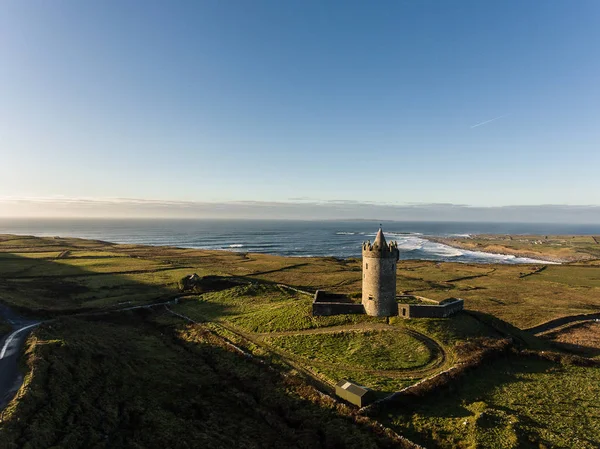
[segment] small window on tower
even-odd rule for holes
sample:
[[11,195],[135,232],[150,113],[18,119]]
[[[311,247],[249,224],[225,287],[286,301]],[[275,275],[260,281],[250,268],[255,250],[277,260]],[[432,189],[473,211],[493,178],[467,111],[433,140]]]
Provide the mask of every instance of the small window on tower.
[[368,298],[368,299],[372,301],[373,300],[373,296],[369,295]]
[[366,268],[364,269],[368,269],[368,263],[366,263]]

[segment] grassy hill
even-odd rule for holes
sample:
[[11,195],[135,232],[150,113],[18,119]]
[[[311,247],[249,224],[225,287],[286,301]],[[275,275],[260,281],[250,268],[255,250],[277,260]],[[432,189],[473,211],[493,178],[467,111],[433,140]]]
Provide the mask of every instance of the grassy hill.
[[[559,317],[600,311],[600,267],[593,261],[563,265],[482,265],[402,260],[398,265],[398,291],[441,299],[452,295],[464,298],[467,311],[450,319],[390,320],[357,315],[312,317],[310,292],[322,289],[356,297],[360,295],[361,261],[329,258],[288,258],[266,255],[118,244],[78,239],[0,236],[0,300],[13,308],[47,320],[29,337],[23,369],[26,376],[24,387],[2,415],[0,423],[0,447],[232,447],[411,447],[393,431],[432,447],[559,447],[576,437],[588,448],[600,442],[600,430],[582,414],[593,416],[592,404],[579,394],[597,398],[598,367],[567,358],[577,344],[581,356],[597,357],[597,328],[590,326],[551,333],[543,339],[522,330]],[[381,398],[451,368],[452,375],[426,380],[406,408],[406,398],[363,415],[330,397],[335,383],[343,377],[375,389]],[[213,279],[195,290],[181,292],[181,278],[193,273]],[[559,353],[559,357],[539,359],[538,355]],[[570,432],[559,429],[571,422]],[[390,430],[384,432],[378,423],[384,423]]]

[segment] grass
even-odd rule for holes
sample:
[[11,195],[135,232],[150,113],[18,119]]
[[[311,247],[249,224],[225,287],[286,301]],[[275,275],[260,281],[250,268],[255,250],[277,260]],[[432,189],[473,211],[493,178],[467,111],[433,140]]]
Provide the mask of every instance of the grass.
[[521,235],[515,236],[490,234],[492,235],[478,235],[467,238],[460,238],[452,237],[431,239],[453,246],[466,249],[513,255],[534,258],[564,262],[569,262],[596,259],[600,259],[600,236],[585,236]]
[[[159,291],[163,294],[175,294],[177,281],[186,274],[234,276],[290,285],[312,291],[319,289],[356,296],[361,292],[361,264],[357,259],[341,260],[330,258],[287,258],[269,255],[131,245],[119,245],[89,240],[0,236],[0,279],[7,279],[5,289],[0,280],[0,292],[6,300],[23,307],[63,310],[83,308],[101,308],[128,301],[133,289],[146,285],[151,288],[131,299],[141,303],[156,300],[151,291]],[[593,261],[571,265],[547,265],[543,271],[536,272],[546,265],[481,265],[416,261],[401,261],[398,265],[398,291],[440,299],[450,296],[465,298],[466,308],[493,315],[520,328],[527,328],[561,316],[597,311],[600,306],[600,277],[597,263]],[[64,297],[40,298],[44,305],[29,299],[41,291],[24,287],[26,283],[15,286],[17,280],[37,280],[49,276],[62,281],[80,284],[89,289]],[[547,247],[600,248],[591,237],[558,239]],[[295,328],[305,328],[313,326],[302,310],[307,310],[307,302],[288,313],[302,316]],[[544,246],[531,244],[542,237],[520,237],[518,242],[498,235],[504,242],[536,248]],[[50,258],[66,251],[68,256],[60,259]],[[268,322],[270,314],[263,317],[257,316],[257,321]],[[248,329],[252,324],[239,322]],[[262,325],[266,332],[273,329]]]
[[[187,328],[179,318],[155,312],[124,313],[122,320],[111,314],[92,319],[61,318],[36,330],[29,347],[26,383],[20,398],[4,414],[11,417],[0,426],[0,447],[185,447],[190,446],[301,447],[385,447],[391,441],[367,437],[373,429],[347,408],[324,398],[300,379],[331,384],[344,377],[386,393],[393,392],[460,361],[508,332],[522,346],[547,351],[550,342],[526,334],[522,329],[562,316],[599,311],[600,305],[600,267],[595,260],[565,265],[484,265],[406,261],[399,262],[397,291],[439,299],[457,295],[473,314],[460,314],[450,319],[388,320],[356,315],[313,318],[311,311],[312,297],[277,285],[284,284],[312,292],[317,289],[357,296],[361,288],[361,261],[326,258],[286,258],[268,255],[115,244],[77,239],[0,236],[0,297],[6,304],[43,316],[91,312],[149,303],[181,295],[177,282],[188,274],[223,276],[232,282],[221,290],[185,296],[171,309],[204,324]],[[478,368],[439,394],[378,417],[401,432],[431,447],[569,447],[568,441],[577,441],[579,447],[596,447],[600,439],[595,405],[589,398],[598,398],[598,368],[568,366],[532,358],[510,357]],[[575,345],[589,345],[587,355],[596,357],[596,328],[591,325],[564,329],[549,338],[563,345],[561,350],[573,350]],[[233,342],[265,363],[254,363],[230,351],[222,339]],[[584,251],[589,242],[585,238],[569,241],[569,251]]]
[[[402,291],[436,299],[442,299],[449,296],[455,296],[465,299],[465,308],[493,315],[520,328],[527,328],[558,317],[597,311],[600,306],[600,288],[597,284],[599,269],[595,266],[549,265],[544,270],[528,276],[523,275],[538,271],[543,265],[502,265],[486,266],[488,273],[481,276],[482,266],[452,263],[438,264],[423,262],[418,266],[405,271],[400,264],[398,288]],[[455,280],[467,276],[469,272],[478,277],[460,280]]]
[[523,357],[512,357],[479,367],[450,391],[422,401],[410,409],[389,411],[386,420],[393,428],[410,438],[429,447],[452,448],[529,448],[562,447],[596,448],[600,439],[600,413],[596,403],[600,393],[600,370],[596,367],[561,366],[551,362]]
[[563,348],[575,353],[594,358],[600,358],[600,322],[584,322],[570,325],[552,332],[546,333],[544,337],[557,344],[558,348]]
[[196,299],[183,300],[179,305],[174,306],[174,310],[185,314],[198,321],[214,320],[227,322],[249,332],[260,333],[301,330],[362,322],[379,322],[383,320],[360,315],[349,315],[326,317],[313,316],[311,309],[312,298],[275,285],[254,283],[234,287],[223,291],[207,293]]
[[376,370],[399,370],[420,367],[428,363],[433,356],[429,348],[423,343],[412,336],[403,332],[385,331],[352,331],[350,332],[338,332],[326,334],[318,334],[283,336],[274,337],[266,340],[271,344],[283,350],[311,360],[349,367]]
[[21,394],[21,399],[5,411],[0,428],[0,448],[68,447],[73,448],[175,448],[208,447],[220,448],[241,447],[255,448],[302,447],[406,447],[392,437],[374,433],[375,428],[368,420],[353,415],[351,410],[320,396],[314,389],[292,377],[286,378],[227,349],[221,342],[200,326],[185,326],[166,320],[144,318],[138,314],[131,313],[102,320],[61,319],[36,330],[28,343],[27,362],[31,370]]
[[[182,300],[179,304],[172,306],[173,310],[197,321],[224,325],[225,329],[216,327],[217,331],[261,357],[270,351],[275,351],[278,355],[298,368],[305,370],[331,387],[341,378],[350,378],[372,388],[390,393],[405,386],[412,380],[420,378],[430,372],[427,368],[433,356],[428,347],[396,326],[388,326],[386,332],[368,331],[369,326],[386,327],[385,319],[370,317],[362,315],[348,315],[325,317],[311,316],[311,298],[271,284],[253,283]],[[347,333],[331,331],[334,326],[338,329],[354,327],[357,331]],[[349,351],[345,359],[341,351]],[[311,335],[304,332],[317,332]],[[362,370],[370,370],[368,374]]]
[[497,333],[487,325],[468,314],[459,314],[449,319],[436,319],[436,318],[412,320],[405,320],[400,318],[394,319],[393,323],[424,333],[434,338],[447,346],[451,347],[458,343],[479,338],[483,336],[500,337]]

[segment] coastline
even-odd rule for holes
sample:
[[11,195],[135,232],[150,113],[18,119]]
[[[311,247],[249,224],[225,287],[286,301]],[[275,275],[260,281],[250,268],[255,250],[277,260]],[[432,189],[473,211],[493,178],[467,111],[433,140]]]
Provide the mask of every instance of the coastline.
[[481,236],[477,235],[463,238],[447,237],[421,236],[422,238],[432,242],[441,244],[452,247],[457,249],[482,252],[490,254],[498,254],[508,256],[537,259],[548,263],[559,264],[588,261],[586,260],[595,260],[592,256],[582,253],[574,254],[564,257],[553,256],[540,251],[532,251],[530,248],[526,249],[516,249],[493,241],[482,243],[480,240]]

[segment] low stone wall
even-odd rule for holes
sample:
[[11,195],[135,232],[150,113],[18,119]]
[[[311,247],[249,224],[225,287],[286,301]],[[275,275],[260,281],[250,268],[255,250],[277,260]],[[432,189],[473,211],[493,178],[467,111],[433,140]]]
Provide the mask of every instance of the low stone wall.
[[453,300],[448,299],[440,302],[438,305],[431,304],[398,304],[398,316],[405,318],[446,318],[464,309],[464,300],[456,298],[451,299]]
[[329,316],[333,315],[354,314],[364,314],[365,312],[364,308],[362,304],[334,303],[329,302],[331,303],[313,303],[312,308],[312,312],[314,316]]
[[314,300],[312,304],[312,312],[313,316],[326,316],[348,314],[364,314],[365,312],[363,305],[355,303],[351,301],[343,295],[339,295],[317,290],[314,296]]

